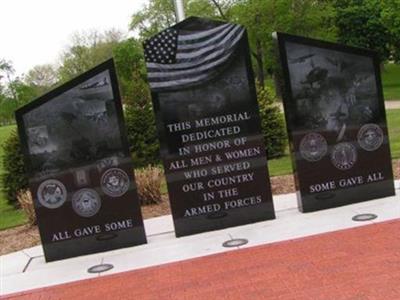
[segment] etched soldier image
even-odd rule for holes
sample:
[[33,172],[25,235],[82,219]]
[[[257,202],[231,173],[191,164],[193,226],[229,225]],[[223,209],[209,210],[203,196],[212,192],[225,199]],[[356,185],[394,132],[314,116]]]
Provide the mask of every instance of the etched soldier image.
[[[83,83],[57,96],[53,101],[46,103],[24,115],[24,120],[27,126],[27,136],[29,136],[29,149],[36,158],[32,161],[34,170],[38,172],[43,171],[45,166],[50,164],[58,168],[68,165],[77,165],[83,162],[88,162],[96,160],[106,155],[113,155],[121,146],[120,136],[113,99],[113,92],[108,71],[104,71]],[[40,125],[45,118],[47,122],[47,126]]]
[[27,129],[28,140],[29,150],[31,154],[49,154],[57,150],[57,148],[52,142],[49,138],[49,136],[48,131],[46,126],[35,126],[37,127],[32,127]]
[[280,78],[276,81],[280,84],[290,142],[293,166],[297,184],[299,209],[303,212],[307,212],[393,195],[394,191],[392,167],[384,102],[380,77],[380,63],[378,53],[374,51],[281,33],[276,34],[282,68],[278,71]]
[[378,113],[376,98],[377,91],[375,82],[374,67],[370,58],[343,52],[288,42],[286,47],[291,86],[296,114],[295,119],[296,125],[304,129],[323,130],[335,132],[337,142],[345,140],[348,128],[354,125],[360,125],[374,120]]

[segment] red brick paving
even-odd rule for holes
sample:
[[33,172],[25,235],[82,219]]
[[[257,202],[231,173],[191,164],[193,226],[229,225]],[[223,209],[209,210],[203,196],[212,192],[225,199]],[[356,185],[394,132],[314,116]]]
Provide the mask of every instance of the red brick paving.
[[294,240],[233,251],[215,255],[92,279],[24,292],[7,296],[3,299],[97,299],[138,299],[142,300],[151,299],[248,299],[343,300],[400,300],[400,220],[387,222]]

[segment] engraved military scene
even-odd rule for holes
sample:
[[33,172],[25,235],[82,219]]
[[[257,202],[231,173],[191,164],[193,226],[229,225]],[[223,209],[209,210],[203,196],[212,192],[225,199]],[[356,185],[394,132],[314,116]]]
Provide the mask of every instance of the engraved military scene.
[[387,127],[381,86],[378,54],[368,50],[278,33],[284,78],[287,91],[283,91],[286,117],[292,149],[293,162],[296,169],[295,175],[300,193],[298,195],[299,210],[307,212],[359,202],[394,194],[392,167],[387,132]]
[[[347,170],[353,167],[357,160],[357,148],[361,148],[367,151],[375,151],[383,144],[383,131],[377,123],[380,117],[376,80],[372,58],[367,56],[363,56],[295,43],[288,42],[286,47],[292,94],[292,121],[299,130],[310,131],[301,140],[299,150],[303,159],[310,162],[320,161],[328,152],[328,144],[332,144],[331,161],[338,170]],[[325,134],[329,134],[331,140],[327,142]]]
[[[32,158],[31,162],[33,172],[37,175],[44,174],[64,168],[85,163],[90,163],[106,156],[116,156],[120,155],[121,142],[116,111],[110,79],[108,71],[104,71],[85,82],[73,88],[24,115],[24,120],[29,151]],[[81,172],[81,179],[85,175]]]

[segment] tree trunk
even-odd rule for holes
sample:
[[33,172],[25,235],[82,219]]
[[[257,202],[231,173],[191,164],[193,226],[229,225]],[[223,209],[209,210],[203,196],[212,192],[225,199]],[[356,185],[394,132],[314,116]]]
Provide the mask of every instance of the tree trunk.
[[257,75],[256,75],[258,83],[260,86],[260,87],[264,88],[265,86],[265,77],[263,65],[263,51],[261,42],[258,38],[256,41],[256,51],[255,55],[257,66]]

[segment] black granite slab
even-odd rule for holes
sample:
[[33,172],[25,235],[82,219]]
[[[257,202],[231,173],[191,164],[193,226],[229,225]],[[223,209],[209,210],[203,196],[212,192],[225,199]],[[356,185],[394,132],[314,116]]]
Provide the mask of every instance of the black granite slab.
[[260,120],[246,32],[243,27],[232,24],[191,17],[163,31],[149,39],[144,44],[148,73],[161,147],[161,155],[163,160],[176,235],[181,236],[275,218],[271,192],[263,136],[261,132]]
[[17,111],[16,116],[22,148],[30,180],[30,190],[33,197],[36,215],[46,261],[51,261],[146,243],[146,238],[138,199],[137,192],[124,124],[121,101],[113,60],[108,60],[102,64],[40,97]]
[[280,85],[283,98],[296,184],[298,191],[298,200],[300,211],[307,212],[394,195],[394,186],[388,133],[380,73],[380,64],[377,53],[373,51],[280,33],[277,33],[277,39],[281,64]]

